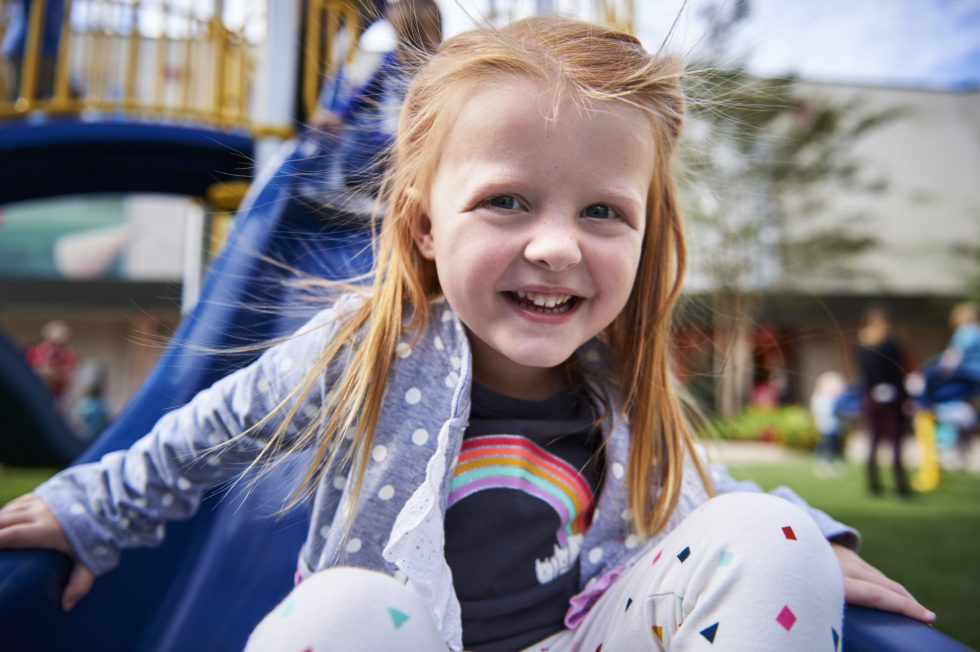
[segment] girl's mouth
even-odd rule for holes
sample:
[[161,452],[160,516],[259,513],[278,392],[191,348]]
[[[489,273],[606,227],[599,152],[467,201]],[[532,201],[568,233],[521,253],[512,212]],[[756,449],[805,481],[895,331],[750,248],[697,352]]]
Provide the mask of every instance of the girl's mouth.
[[532,292],[515,291],[504,293],[511,301],[523,308],[544,314],[561,314],[570,311],[575,305],[579,298],[573,295],[565,294],[551,294]]

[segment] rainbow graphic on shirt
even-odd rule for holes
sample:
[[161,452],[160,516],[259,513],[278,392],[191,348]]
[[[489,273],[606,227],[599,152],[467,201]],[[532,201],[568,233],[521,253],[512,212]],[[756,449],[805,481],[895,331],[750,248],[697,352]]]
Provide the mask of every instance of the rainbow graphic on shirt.
[[464,440],[451,485],[448,507],[479,491],[501,488],[516,489],[544,501],[556,512],[562,525],[557,532],[559,546],[568,548],[570,541],[579,541],[590,524],[594,500],[590,486],[575,467],[548,452],[525,437],[513,435],[490,435]]

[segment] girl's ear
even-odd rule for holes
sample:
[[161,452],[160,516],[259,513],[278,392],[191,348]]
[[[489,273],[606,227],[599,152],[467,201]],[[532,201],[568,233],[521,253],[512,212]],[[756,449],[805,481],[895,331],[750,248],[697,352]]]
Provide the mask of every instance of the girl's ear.
[[431,261],[435,259],[434,241],[431,229],[431,221],[427,214],[420,214],[415,221],[415,227],[413,230],[413,236],[419,250],[423,257]]
[[413,188],[408,191],[414,196],[417,212],[411,222],[411,229],[413,238],[419,250],[423,257],[429,260],[434,260],[435,255],[434,242],[432,231],[432,223],[425,206],[419,199],[418,195],[418,191]]

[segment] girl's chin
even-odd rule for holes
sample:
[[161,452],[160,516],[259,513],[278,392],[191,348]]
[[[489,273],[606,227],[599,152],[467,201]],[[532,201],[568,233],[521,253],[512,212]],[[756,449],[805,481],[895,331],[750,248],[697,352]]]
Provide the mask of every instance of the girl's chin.
[[549,371],[558,371],[570,358],[574,351],[568,352],[557,352],[552,355],[541,355],[542,352],[538,351],[531,355],[514,355],[513,357],[505,355],[511,363],[517,367],[526,369],[529,375],[540,374],[544,374]]

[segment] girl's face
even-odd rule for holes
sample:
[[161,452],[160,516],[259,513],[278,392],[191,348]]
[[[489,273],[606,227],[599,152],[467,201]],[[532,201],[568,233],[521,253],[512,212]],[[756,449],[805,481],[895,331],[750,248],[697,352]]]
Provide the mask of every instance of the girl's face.
[[423,256],[434,261],[442,291],[469,331],[476,381],[503,393],[526,398],[544,398],[560,389],[563,377],[558,368],[577,348],[610,325],[628,301],[640,258],[645,227],[646,199],[655,160],[649,121],[640,110],[616,103],[562,100],[556,104],[554,93],[528,80],[509,78],[479,87],[466,102],[448,134],[416,240]]

